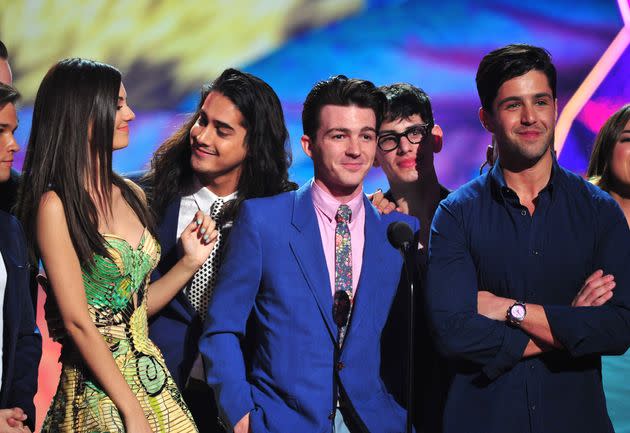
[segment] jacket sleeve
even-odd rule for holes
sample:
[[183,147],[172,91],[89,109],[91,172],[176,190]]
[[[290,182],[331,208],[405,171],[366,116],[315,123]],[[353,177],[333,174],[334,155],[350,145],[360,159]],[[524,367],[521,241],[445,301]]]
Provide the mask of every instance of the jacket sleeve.
[[231,230],[213,296],[208,308],[207,318],[199,343],[199,349],[204,361],[208,383],[214,390],[221,416],[227,423],[230,430],[246,414],[254,410],[251,388],[246,376],[246,370],[243,352],[241,348],[241,341],[244,337],[248,318],[253,308],[261,281],[262,269],[262,248],[253,212],[246,200],[241,206],[240,213]]
[[[18,284],[15,288],[17,293],[19,313],[19,321],[15,359],[15,369],[12,383],[8,394],[7,407],[19,407],[25,411],[28,417],[26,423],[34,432],[35,422],[35,408],[33,400],[37,390],[38,370],[42,349],[42,339],[35,322],[34,305],[35,303],[31,295],[31,268],[24,268],[17,280]],[[25,240],[21,227],[17,222],[14,227],[20,238],[21,257],[25,264],[28,260],[25,248]]]
[[489,319],[477,313],[477,295],[478,291],[477,274],[463,228],[461,212],[455,204],[447,200],[440,204],[433,220],[429,249],[429,262],[427,274],[427,300],[429,312],[429,320],[434,332],[437,348],[448,358],[470,361],[478,365],[488,378],[492,380],[513,367],[520,360],[529,340],[528,335],[521,330],[510,327],[503,322]]

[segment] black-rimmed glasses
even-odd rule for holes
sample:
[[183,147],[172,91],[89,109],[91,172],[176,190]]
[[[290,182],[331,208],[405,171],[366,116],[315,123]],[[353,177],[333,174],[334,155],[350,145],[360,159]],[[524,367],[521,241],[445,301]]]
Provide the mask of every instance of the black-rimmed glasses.
[[419,144],[424,138],[428,136],[431,126],[430,124],[418,124],[410,127],[400,133],[389,133],[389,132],[379,136],[377,144],[380,149],[385,152],[389,152],[397,149],[400,145],[400,141],[403,136],[406,137],[409,142],[413,144]]

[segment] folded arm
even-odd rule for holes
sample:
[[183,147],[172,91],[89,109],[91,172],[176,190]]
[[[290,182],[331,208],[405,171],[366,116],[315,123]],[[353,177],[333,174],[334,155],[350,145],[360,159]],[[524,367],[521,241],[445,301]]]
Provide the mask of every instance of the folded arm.
[[436,342],[445,356],[456,359],[468,360],[479,365],[487,376],[492,379],[513,367],[521,358],[530,339],[525,332],[479,314],[477,310],[477,274],[456,210],[441,203],[434,218],[431,235],[427,281],[427,297],[430,319],[436,335]]

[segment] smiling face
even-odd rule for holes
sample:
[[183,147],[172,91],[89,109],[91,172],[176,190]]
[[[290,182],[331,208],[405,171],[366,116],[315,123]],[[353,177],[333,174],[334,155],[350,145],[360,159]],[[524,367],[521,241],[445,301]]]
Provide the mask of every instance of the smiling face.
[[121,82],[118,98],[115,122],[113,144],[113,151],[127,147],[129,143],[129,122],[135,119],[135,115],[127,103],[127,94],[124,86]]
[[0,182],[6,182],[10,177],[14,154],[21,149],[15,140],[14,133],[18,125],[16,110],[13,103],[7,103],[0,107]]
[[553,143],[555,125],[557,115],[556,102],[546,76],[542,71],[532,70],[525,74],[506,81],[502,84],[492,105],[492,114],[481,108],[480,117],[485,128],[495,136],[502,164],[515,164],[521,166],[532,166],[544,156],[550,156],[550,150]]
[[238,185],[244,162],[247,155],[246,137],[247,131],[243,125],[244,120],[240,111],[231,100],[219,92],[213,91],[206,97],[196,122],[190,130],[191,158],[191,167],[204,186],[216,184],[219,180],[223,184],[222,189],[228,193],[235,191]]
[[376,115],[372,109],[353,106],[326,105],[321,108],[319,127],[314,140],[305,134],[302,138],[302,146],[305,152],[314,162],[315,180],[318,185],[342,202],[350,199],[361,191],[363,180],[373,163],[376,150]]
[[422,127],[425,123],[419,113],[406,118],[401,118],[383,122],[379,132],[379,136],[381,140],[389,134],[399,134],[407,132],[413,137],[417,137],[413,141],[421,140],[420,143],[413,144],[404,136],[399,138],[399,144],[397,148],[387,152],[377,148],[375,165],[381,167],[386,175],[390,184],[403,184],[415,182],[424,177],[430,176],[434,172],[433,153],[439,152],[441,141],[441,130],[437,125],[427,137],[422,136]]
[[630,119],[626,124],[615,143],[610,162],[611,185],[611,189],[615,190],[615,186],[624,191],[630,191]]

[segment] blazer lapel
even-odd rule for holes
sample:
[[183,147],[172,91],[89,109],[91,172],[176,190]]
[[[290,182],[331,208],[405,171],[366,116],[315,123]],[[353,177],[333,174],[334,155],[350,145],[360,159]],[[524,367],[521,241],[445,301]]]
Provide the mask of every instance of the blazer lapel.
[[310,181],[295,193],[292,221],[292,225],[296,229],[290,237],[290,246],[311,291],[317,303],[325,323],[333,340],[337,337],[337,328],[332,319],[332,297],[329,276],[322,245],[320,232],[312,200]]
[[365,240],[361,270],[350,322],[342,350],[354,339],[353,335],[359,327],[367,325],[361,325],[362,321],[372,313],[374,303],[380,302],[379,292],[381,288],[380,277],[383,271],[382,265],[387,262],[384,259],[389,246],[386,235],[386,231],[382,226],[381,216],[364,195],[365,219],[365,224],[364,228]]

